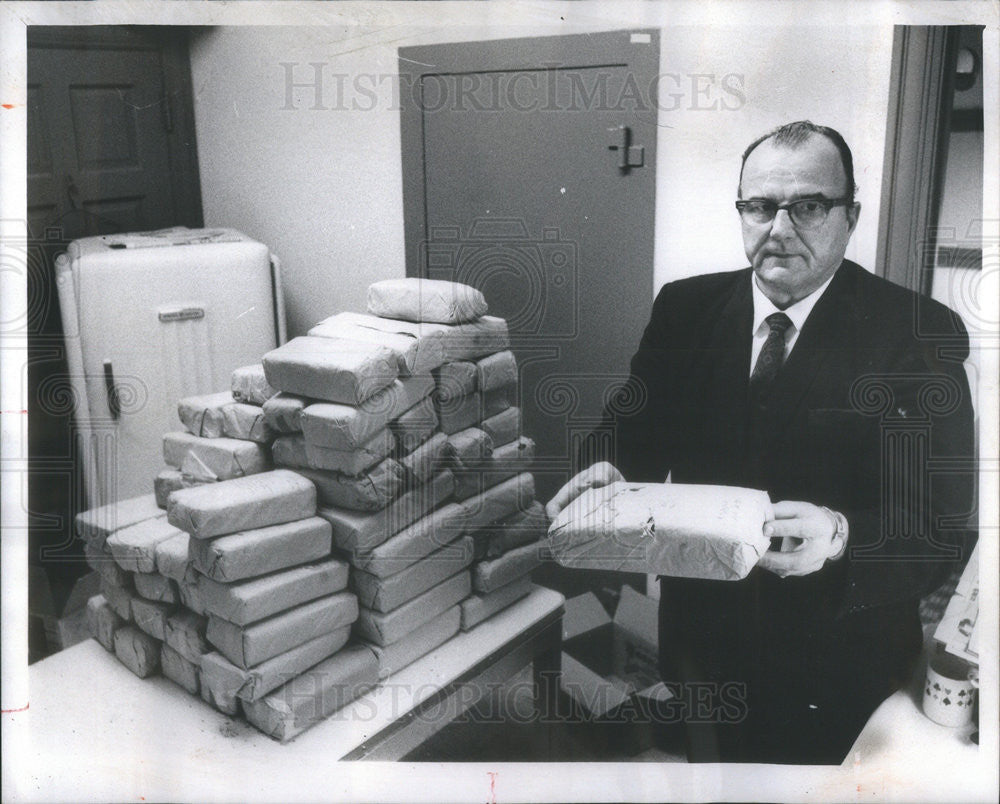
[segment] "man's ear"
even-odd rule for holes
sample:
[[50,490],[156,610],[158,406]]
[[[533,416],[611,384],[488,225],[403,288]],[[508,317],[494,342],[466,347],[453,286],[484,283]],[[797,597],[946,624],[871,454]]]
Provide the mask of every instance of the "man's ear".
[[849,228],[849,236],[852,235],[858,222],[861,209],[861,205],[859,202],[855,202],[846,208],[846,215]]

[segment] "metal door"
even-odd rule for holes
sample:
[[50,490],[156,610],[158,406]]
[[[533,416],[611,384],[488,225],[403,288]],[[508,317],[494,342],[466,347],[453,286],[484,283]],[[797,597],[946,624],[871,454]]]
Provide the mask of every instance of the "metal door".
[[658,33],[653,30],[400,48],[404,199],[408,274],[460,280],[484,290],[492,313],[508,319],[520,366],[524,432],[536,440],[538,497],[544,500],[566,479],[574,441],[598,424],[601,409],[625,373],[649,313],[653,287],[654,197],[657,111]]

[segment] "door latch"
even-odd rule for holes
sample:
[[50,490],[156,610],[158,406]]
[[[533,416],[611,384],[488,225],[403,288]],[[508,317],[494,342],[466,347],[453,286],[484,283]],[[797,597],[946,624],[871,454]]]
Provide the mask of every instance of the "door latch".
[[627,173],[631,167],[642,167],[644,163],[644,147],[640,145],[632,145],[632,131],[628,126],[621,125],[610,130],[613,136],[608,146],[609,150],[618,150],[617,166],[623,173]]

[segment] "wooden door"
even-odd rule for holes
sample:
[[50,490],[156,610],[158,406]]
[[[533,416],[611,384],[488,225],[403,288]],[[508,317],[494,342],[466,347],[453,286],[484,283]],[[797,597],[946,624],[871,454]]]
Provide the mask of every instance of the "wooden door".
[[546,499],[567,478],[574,441],[597,425],[602,407],[624,376],[649,314],[653,288],[654,201],[659,47],[657,31],[623,31],[589,35],[447,44],[400,49],[404,199],[408,274],[462,281],[484,290],[492,313],[508,319],[520,367],[524,432],[537,442],[536,479],[539,499]]
[[54,259],[74,238],[179,225],[202,226],[186,34],[176,29],[151,29],[139,26],[83,26],[71,28],[29,27],[27,57],[27,178],[29,319],[28,323],[29,469],[27,502],[31,562],[45,567],[58,614],[75,578],[86,569],[78,545],[73,541],[72,518],[86,503],[72,427],[73,401],[55,281]]

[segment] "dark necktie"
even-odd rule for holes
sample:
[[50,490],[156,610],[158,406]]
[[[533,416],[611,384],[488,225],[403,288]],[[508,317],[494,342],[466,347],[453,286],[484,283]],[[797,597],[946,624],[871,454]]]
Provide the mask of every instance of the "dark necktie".
[[764,395],[778,373],[784,360],[785,344],[785,333],[792,323],[786,314],[782,312],[777,312],[768,316],[765,320],[769,327],[769,332],[750,377],[750,385],[751,393],[757,398]]

